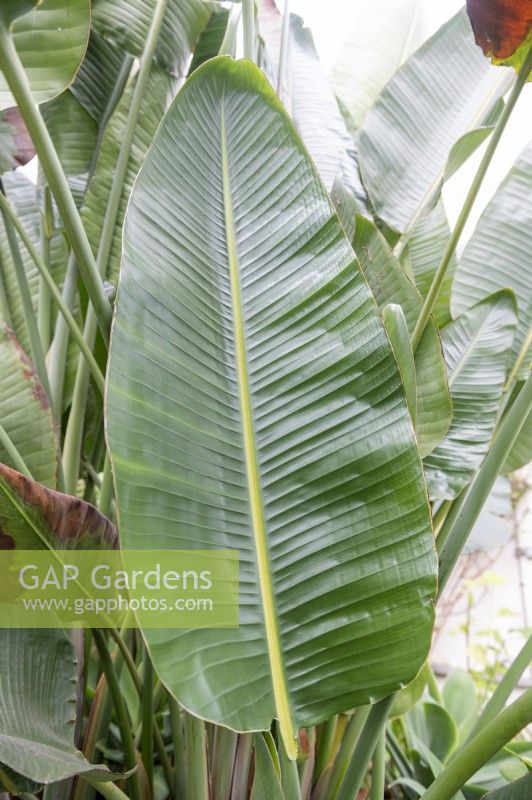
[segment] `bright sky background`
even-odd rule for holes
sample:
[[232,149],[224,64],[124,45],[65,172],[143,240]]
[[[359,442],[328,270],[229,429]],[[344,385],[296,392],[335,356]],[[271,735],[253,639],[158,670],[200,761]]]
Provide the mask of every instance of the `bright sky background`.
[[[367,0],[294,0],[290,0],[290,10],[301,15],[312,30],[320,57],[326,70],[330,70],[343,41],[350,32]],[[513,114],[492,164],[464,237],[464,241],[471,232],[482,209],[489,200],[521,151],[532,138],[532,83],[525,87],[519,103]],[[481,148],[445,186],[444,196],[451,223],[455,220],[483,151]],[[419,0],[427,37],[434,32],[463,5],[463,0]],[[391,5],[399,0],[387,0]],[[282,0],[278,0],[278,4],[282,9]]]

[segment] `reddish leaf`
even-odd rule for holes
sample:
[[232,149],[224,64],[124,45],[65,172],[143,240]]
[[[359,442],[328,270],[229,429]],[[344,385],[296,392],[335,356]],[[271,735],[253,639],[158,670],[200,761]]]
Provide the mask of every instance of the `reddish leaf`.
[[46,541],[54,549],[112,549],[118,545],[118,533],[112,523],[93,506],[80,499],[51,490],[0,463],[0,549],[39,549],[45,547]]
[[532,0],[467,0],[467,10],[475,36],[475,41],[483,50],[484,54],[499,60],[509,59],[526,40],[532,29]]

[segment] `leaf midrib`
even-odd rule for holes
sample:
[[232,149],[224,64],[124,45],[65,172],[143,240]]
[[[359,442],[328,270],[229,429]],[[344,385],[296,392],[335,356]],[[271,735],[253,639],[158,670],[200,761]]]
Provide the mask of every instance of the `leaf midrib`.
[[293,761],[297,756],[296,728],[292,716],[282,655],[277,614],[275,603],[259,472],[247,359],[245,331],[240,283],[238,250],[234,222],[225,109],[225,98],[221,98],[221,146],[222,178],[227,248],[230,281],[236,368],[238,383],[245,460],[251,516],[256,552],[258,574],[275,704],[280,731],[288,755]]

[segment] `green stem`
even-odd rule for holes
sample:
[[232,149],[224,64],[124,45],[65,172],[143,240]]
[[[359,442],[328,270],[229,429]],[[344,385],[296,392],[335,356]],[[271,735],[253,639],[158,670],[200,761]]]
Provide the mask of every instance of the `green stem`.
[[90,299],[95,311],[105,341],[107,341],[110,329],[112,312],[89,242],[55,148],[38,107],[34,100],[30,85],[8,29],[4,21],[0,18],[0,68],[19,108],[36,150],[39,160],[57,204],[69,241],[74,252]]
[[506,672],[500,683],[475,724],[466,741],[467,745],[485,726],[493,721],[498,714],[502,711],[524,672],[530,665],[532,661],[532,635],[531,635]]
[[437,269],[426,297],[412,336],[412,349],[416,351],[437,300],[449,266],[463,232],[473,206],[506,126],[523,88],[532,69],[532,47],[531,47],[514,85],[503,111],[498,120],[465,201],[440,263]]
[[184,755],[185,751],[184,726],[183,714],[177,702],[171,695],[168,696],[174,755],[174,793],[176,800],[186,800],[185,759]]
[[325,796],[326,800],[334,800],[337,796],[361,736],[369,717],[371,710],[371,706],[367,705],[355,710],[347,726],[342,739],[339,751],[337,755],[332,769],[330,778]]
[[234,770],[231,796],[231,800],[239,800],[243,797],[246,797],[249,783],[251,760],[253,748],[253,734],[239,734]]
[[520,351],[508,378],[505,387],[505,392],[508,392],[511,388],[521,368],[530,348],[532,345],[532,327],[531,327]]
[[151,794],[153,794],[153,752],[154,730],[154,709],[153,705],[154,677],[153,665],[146,645],[144,643],[143,660],[143,678],[141,698],[142,716],[141,753]]
[[214,743],[212,757],[211,771],[213,782],[213,800],[230,800],[231,789],[238,738],[237,733],[217,725],[214,735]]
[[467,744],[451,760],[422,796],[420,800],[450,800],[482,766],[529,724],[532,722],[532,689],[529,689],[511,705],[503,711],[489,723]]
[[290,38],[289,36],[290,30],[290,17],[289,0],[284,0],[283,17],[281,36],[281,43],[280,47],[278,71],[277,88],[277,93],[281,99],[283,96],[283,88],[285,84],[286,63],[287,63]]
[[255,4],[254,0],[242,0],[243,35],[244,37],[243,49],[244,57],[254,63],[255,61]]
[[185,712],[184,717],[185,726],[186,760],[187,796],[195,800],[209,800],[208,772],[207,763],[207,749],[205,725],[203,721]]
[[438,704],[443,705],[443,699],[437,683],[437,680],[433,670],[429,662],[427,661],[425,669],[427,678],[427,686],[429,694]]
[[4,218],[8,217],[24,245],[28,253],[38,270],[75,340],[78,345],[96,384],[103,397],[104,390],[104,378],[90,349],[87,345],[73,315],[65,303],[48,268],[37,251],[28,234],[6,196],[0,192],[0,205]]
[[112,782],[99,782],[83,775],[79,776],[100,793],[107,800],[130,800],[130,798]]
[[1,213],[11,254],[27,331],[30,344],[30,353],[36,372],[50,403],[51,403],[51,391],[46,366],[44,353],[39,333],[37,321],[25,270],[15,232],[13,221],[7,210],[8,202],[0,179],[0,205]]
[[332,749],[337,727],[338,716],[336,714],[323,725],[318,739],[316,761],[314,769],[314,783],[316,783],[324,771],[328,764],[332,753]]
[[[106,273],[123,192],[133,139],[148,81],[157,42],[165,14],[168,0],[158,0],[153,16],[142,59],[131,101],[128,116],[114,173],[103,222],[96,261],[98,274],[103,277]],[[70,413],[66,430],[63,449],[63,466],[66,491],[72,493],[78,478],[88,385],[88,373],[85,364],[80,360],[77,371]],[[93,350],[96,334],[96,319],[93,309],[88,308],[84,331],[84,338],[89,349]]]
[[442,527],[439,535],[444,543],[440,557],[438,598],[440,597],[478,517],[532,407],[532,374],[524,384],[510,409],[501,424],[498,432],[494,438],[489,452],[472,482],[459,498],[460,502],[453,506]]
[[23,458],[9,436],[9,435],[1,423],[0,424],[0,443],[8,456],[14,469],[15,469],[30,479],[33,479],[30,471]]
[[[69,337],[69,328],[62,314],[57,320],[49,356],[49,373],[53,396],[53,404],[56,409],[62,409],[63,393]],[[125,56],[121,69],[106,106],[98,132],[87,183],[90,182],[94,173],[99,152],[106,126],[119,100],[122,95],[130,73],[133,57]],[[62,299],[65,306],[71,311],[73,310],[77,292],[78,270],[75,254],[71,251],[68,262],[62,293]]]
[[371,780],[371,786],[369,796],[369,800],[383,800],[385,789],[386,746],[386,737],[385,730],[383,727],[379,734],[377,744],[373,756],[373,760]]
[[141,792],[136,767],[136,755],[129,717],[124,698],[121,691],[118,678],[104,634],[99,629],[93,629],[93,636],[102,669],[105,675],[115,711],[117,722],[121,736],[126,768],[130,770],[135,768],[135,773],[129,778],[132,800],[141,800]]
[[284,744],[281,737],[279,744],[279,756],[281,772],[281,783],[284,797],[288,800],[301,800],[301,788],[298,770],[297,761],[289,758],[286,752]]
[[[39,280],[38,303],[38,327],[42,346],[44,351],[47,351],[50,345],[51,331],[51,297],[49,289],[42,275],[40,275]],[[44,206],[41,217],[41,246],[42,260],[48,271],[50,271],[51,259],[51,241],[53,234],[53,214],[49,189],[46,184],[43,188],[44,194]]]
[[367,770],[368,764],[377,744],[378,739],[385,724],[395,696],[391,695],[372,706],[361,736],[358,741],[339,791],[337,800],[355,800],[357,796]]

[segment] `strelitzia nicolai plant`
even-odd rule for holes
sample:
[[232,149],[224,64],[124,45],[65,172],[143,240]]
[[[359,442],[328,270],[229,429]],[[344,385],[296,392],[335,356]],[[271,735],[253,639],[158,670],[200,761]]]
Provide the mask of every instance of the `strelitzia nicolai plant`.
[[[394,794],[438,800],[496,792],[526,797],[528,745],[513,741],[532,720],[531,690],[507,704],[532,655],[529,639],[484,709],[478,709],[466,677],[439,688],[427,660],[436,604],[497,477],[531,460],[530,304],[532,152],[525,150],[487,208],[460,259],[456,249],[501,136],[532,69],[530,3],[467,3],[473,31],[487,54],[519,70],[493,70],[475,46],[467,15],[461,11],[410,57],[372,100],[352,94],[337,71],[332,92],[304,23],[267,0],[222,5],[194,0],[6,0],[0,11],[0,99],[7,110],[2,132],[6,171],[30,137],[40,165],[37,187],[17,171],[3,174],[1,259],[0,546],[4,549],[109,549],[140,550],[239,550],[241,611],[239,629],[94,629],[79,637],[58,630],[7,629],[1,632],[0,786],[13,797],[105,798],[352,800],[366,782],[375,800],[390,786]],[[450,232],[441,200],[441,186],[486,138],[487,147],[455,228]],[[241,16],[245,59],[233,60]]]

